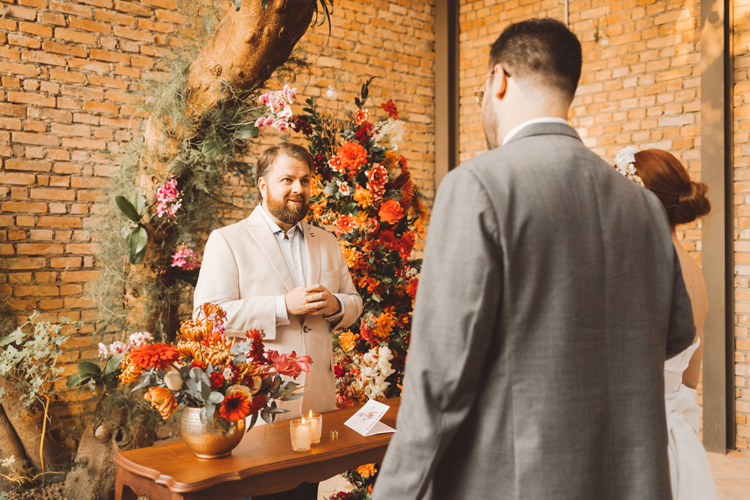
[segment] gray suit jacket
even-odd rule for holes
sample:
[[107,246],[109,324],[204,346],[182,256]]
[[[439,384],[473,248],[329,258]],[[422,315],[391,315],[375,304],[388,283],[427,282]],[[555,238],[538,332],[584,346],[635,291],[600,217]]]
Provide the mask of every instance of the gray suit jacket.
[[667,449],[663,371],[664,360],[689,347],[695,333],[691,308],[663,207],[654,195],[623,176],[585,147],[573,129],[564,124],[529,125],[506,145],[476,157],[449,174],[442,183],[433,210],[418,293],[397,432],[390,445],[373,495],[376,500],[429,498],[479,500],[496,499],[549,500],[576,499],[671,499]]

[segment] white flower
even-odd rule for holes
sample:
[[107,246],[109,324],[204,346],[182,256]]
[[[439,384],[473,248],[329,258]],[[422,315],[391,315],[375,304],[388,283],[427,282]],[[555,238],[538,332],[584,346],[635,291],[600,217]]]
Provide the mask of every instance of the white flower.
[[137,332],[129,336],[130,347],[139,347],[149,342],[154,337],[150,333],[146,331]]
[[98,345],[99,353],[99,358],[104,359],[102,358],[106,358],[109,354],[109,351],[107,347],[103,343],[99,343]]
[[383,396],[390,385],[390,383],[385,380],[396,371],[392,369],[390,361],[393,357],[392,353],[386,345],[372,349],[362,357],[362,361],[359,367],[362,379],[357,388],[364,388],[365,395],[372,399]]
[[114,341],[109,347],[108,349],[110,354],[120,354],[125,352],[127,347],[123,342],[119,341]]
[[406,131],[405,123],[402,121],[389,118],[387,122],[380,128],[374,138],[374,142],[381,145],[391,145],[398,149],[398,145],[403,139],[403,135]]
[[91,392],[95,392],[96,390],[96,383],[95,379],[91,378],[87,383],[87,387]]
[[178,390],[182,387],[183,381],[182,377],[180,373],[174,370],[169,370],[164,377],[164,382],[168,389],[175,391]]
[[228,367],[223,370],[223,376],[228,382],[232,382],[234,379],[234,372]]
[[337,90],[336,89],[333,85],[329,85],[327,90],[325,94],[326,98],[330,100],[336,100],[338,96]]
[[278,113],[277,112],[277,117],[282,119],[286,119],[291,117],[293,113],[292,112],[291,108],[289,105],[285,105],[283,109],[283,110]]
[[350,189],[349,185],[345,182],[342,182],[337,180],[337,182],[338,188],[342,195],[347,196],[350,194]]
[[14,455],[13,455],[8,458],[1,461],[0,464],[1,465],[4,467],[10,467],[14,462],[15,464],[15,459]]
[[614,162],[620,171],[627,169],[628,165],[632,168],[632,166],[635,162],[635,154],[639,152],[639,150],[632,146],[628,146],[619,151],[616,156]]

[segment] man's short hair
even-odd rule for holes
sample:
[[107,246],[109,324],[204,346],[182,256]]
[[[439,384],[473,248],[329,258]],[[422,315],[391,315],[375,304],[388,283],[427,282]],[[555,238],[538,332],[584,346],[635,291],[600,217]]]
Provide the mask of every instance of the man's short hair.
[[[307,163],[311,173],[313,170],[313,157],[306,148],[290,142],[283,142],[269,148],[262,152],[258,159],[256,174],[256,179],[264,178],[268,175],[277,157],[282,154],[300,161],[303,161]],[[259,189],[259,194],[261,201],[263,197]]]
[[562,22],[549,18],[525,20],[507,27],[493,44],[490,51],[490,69],[500,63],[510,75],[522,78],[533,78],[541,85],[562,91],[572,99],[575,94],[581,74],[582,62],[582,48],[578,39]]

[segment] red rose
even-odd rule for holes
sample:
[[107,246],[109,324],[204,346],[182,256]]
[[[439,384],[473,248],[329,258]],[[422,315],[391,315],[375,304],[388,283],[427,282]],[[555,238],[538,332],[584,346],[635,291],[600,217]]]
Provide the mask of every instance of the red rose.
[[224,386],[225,379],[222,373],[216,372],[212,372],[209,377],[211,383],[211,387],[213,390],[217,390]]

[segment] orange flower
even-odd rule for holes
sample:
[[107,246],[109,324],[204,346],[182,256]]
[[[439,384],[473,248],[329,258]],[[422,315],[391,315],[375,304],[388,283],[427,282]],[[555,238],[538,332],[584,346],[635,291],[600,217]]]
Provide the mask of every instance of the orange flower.
[[385,162],[388,169],[390,170],[395,168],[399,166],[399,155],[397,151],[391,150],[386,151],[386,158]]
[[163,343],[157,343],[153,344],[147,344],[137,347],[130,351],[130,356],[134,365],[145,370],[155,367],[158,369],[163,370],[179,359],[180,355],[178,350],[175,346],[171,346]]
[[414,194],[414,185],[411,179],[407,179],[403,185],[401,189],[402,193],[402,200],[407,203],[413,200]]
[[356,266],[358,255],[356,248],[343,248],[342,251],[349,269],[354,269],[355,265]]
[[365,209],[372,206],[372,193],[366,189],[359,186],[357,186],[354,196],[354,199],[358,204],[361,208]]
[[394,200],[387,200],[382,204],[379,212],[379,216],[382,222],[393,224],[397,223],[404,215],[403,207],[399,203]]
[[376,464],[372,463],[374,464],[369,464],[363,465],[357,468],[357,473],[364,478],[372,477],[377,471]]
[[150,402],[152,408],[158,409],[164,421],[171,417],[175,410],[177,405],[176,399],[174,395],[169,389],[162,387],[151,387],[143,398]]
[[392,99],[386,102],[381,104],[381,106],[386,113],[388,114],[389,118],[399,119],[398,111]]
[[367,121],[369,114],[368,110],[366,109],[359,109],[355,114],[355,121],[358,126],[362,125],[363,124]]
[[252,402],[242,392],[236,391],[227,395],[222,402],[219,409],[220,411],[221,417],[228,421],[238,421],[248,416],[251,412]]
[[347,331],[342,333],[339,337],[339,342],[341,347],[344,351],[349,352],[355,348],[356,344],[356,340],[359,339],[359,335],[355,334],[351,331]]
[[377,319],[375,328],[373,328],[373,333],[378,337],[382,339],[386,339],[391,332],[395,323],[393,316],[388,313],[383,312]]
[[357,223],[355,217],[350,215],[343,215],[338,218],[336,222],[336,226],[338,227],[342,234],[347,233],[351,231],[357,227]]
[[124,354],[123,358],[120,365],[122,371],[118,378],[120,379],[120,385],[128,385],[133,383],[138,380],[145,370],[135,365],[132,361],[130,352]]
[[409,281],[406,291],[407,294],[413,298],[417,297],[416,296],[417,291],[419,282],[419,279],[416,277]]
[[388,181],[388,173],[386,168],[379,164],[374,164],[372,169],[366,172],[366,176],[369,181],[366,186],[368,190],[372,192],[373,195],[378,196],[382,196],[385,191],[385,185]]
[[346,173],[346,166],[342,158],[338,156],[334,156],[329,160],[328,164],[333,170],[343,174]]
[[338,155],[341,159],[342,163],[353,177],[356,175],[360,167],[367,163],[367,152],[360,144],[353,142],[345,142],[338,151]]
[[425,234],[425,232],[423,224],[421,219],[417,219],[414,224],[416,232],[417,235],[420,240],[424,240]]

